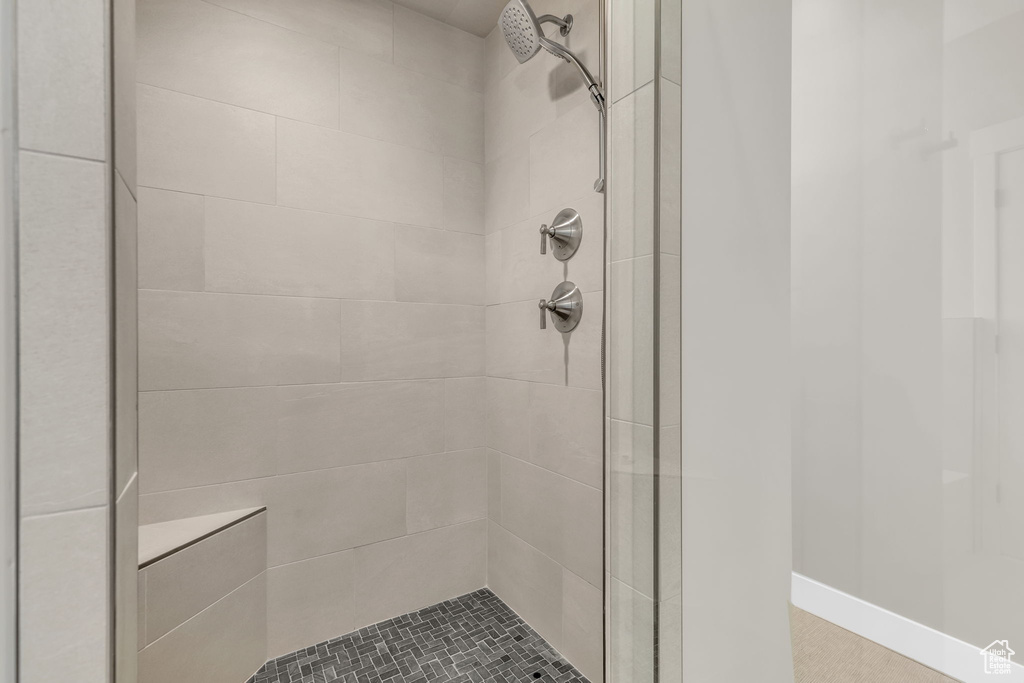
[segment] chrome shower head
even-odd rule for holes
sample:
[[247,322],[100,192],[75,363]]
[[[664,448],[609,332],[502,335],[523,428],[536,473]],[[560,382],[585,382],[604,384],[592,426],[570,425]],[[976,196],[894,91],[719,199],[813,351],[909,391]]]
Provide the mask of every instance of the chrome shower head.
[[536,16],[527,0],[510,0],[502,12],[499,20],[506,42],[520,63],[524,63],[533,57],[542,47],[555,56],[568,62],[576,67],[599,108],[603,108],[603,97],[595,80],[588,70],[568,48],[546,37],[541,28],[541,24],[549,22],[558,25],[562,36],[567,36],[571,30],[573,19],[571,13],[562,18],[551,15]]
[[533,57],[539,50],[541,46],[540,39],[542,35],[539,22],[531,7],[523,0],[510,0],[500,15],[500,23],[504,37],[508,45],[520,63],[524,63]]

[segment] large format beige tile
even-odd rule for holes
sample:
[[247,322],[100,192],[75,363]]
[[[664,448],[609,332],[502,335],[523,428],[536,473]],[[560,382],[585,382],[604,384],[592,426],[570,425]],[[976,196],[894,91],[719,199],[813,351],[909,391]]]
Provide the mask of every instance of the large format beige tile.
[[602,586],[603,500],[600,491],[507,455],[501,465],[501,519],[504,527],[595,586]]
[[[533,299],[512,303],[486,307],[486,340],[487,376],[565,384],[569,378],[565,360],[565,341],[572,342],[572,338],[555,330],[548,319],[546,329],[541,330],[539,326],[539,312],[537,300],[541,298],[548,299],[551,289]],[[584,318],[587,317],[587,296],[584,300]],[[552,290],[556,282],[550,285]]]
[[399,382],[362,382],[347,384],[279,388],[278,424],[276,443],[278,472],[292,472],[372,462],[444,451],[444,382],[440,380]]
[[[567,12],[572,13],[574,18],[573,27],[569,36],[563,38],[556,33],[554,27],[549,28],[549,34],[565,44],[591,71],[596,79],[605,85],[605,93],[607,97],[607,79],[602,73],[602,3],[594,0],[557,0],[544,10],[561,15]],[[555,60],[556,64],[554,75],[556,81],[554,89],[556,100],[556,110],[560,116],[586,101],[590,100],[590,94],[577,70],[568,63]],[[596,115],[596,110],[590,105]]]
[[610,101],[616,102],[653,80],[654,76],[655,46],[655,0],[636,0],[632,2],[619,2],[613,3],[609,24],[610,28],[610,62],[612,90],[610,94]]
[[562,621],[562,632],[561,653],[587,677],[591,683],[602,683],[604,670],[604,606],[603,591],[563,568]]
[[558,650],[562,645],[562,634],[563,568],[555,561],[501,526],[489,521],[488,532],[488,587]]
[[609,162],[609,175],[615,180],[608,184],[608,191],[611,224],[617,228],[611,231],[609,243],[610,259],[614,261],[653,253],[654,230],[654,132],[651,123],[654,117],[654,85],[650,83],[612,106],[609,113],[611,134]]
[[492,377],[487,377],[486,382],[486,445],[490,448],[506,454],[522,458],[526,456],[529,450],[529,383]]
[[394,12],[395,47],[394,60],[395,64],[432,77],[468,88],[477,92],[483,92],[484,68],[484,40],[436,20],[405,8],[396,6]]
[[655,495],[653,474],[638,472],[612,472],[609,477],[609,537],[610,571],[615,578],[646,596],[653,596],[655,570],[654,563]]
[[486,77],[485,92],[494,87],[495,79],[503,78],[520,64],[508,47],[500,27],[496,26],[488,33],[485,39],[485,71]]
[[107,94],[105,50],[107,28],[106,3],[102,0],[18,0],[17,5],[18,141],[22,148],[100,160],[106,159],[106,126]]
[[147,493],[268,476],[275,472],[276,463],[278,396],[275,388],[261,387],[147,392],[139,393],[140,471],[142,475],[142,492]]
[[650,598],[635,591],[628,586],[613,578],[610,583],[610,632],[608,636],[611,664],[610,681],[630,681],[634,683],[651,683],[655,682],[654,671],[654,605]]
[[409,303],[390,303],[341,301],[343,325],[341,331],[342,375],[345,381],[354,381],[474,376],[483,375],[483,343],[484,315],[482,307]]
[[487,532],[485,520],[478,520],[360,547],[353,551],[352,587],[355,598],[355,609],[360,625],[367,625],[444,601],[479,589],[486,585],[487,558]]
[[504,454],[489,448],[487,449],[488,463],[488,520],[501,524],[501,462]]
[[[23,519],[20,526],[19,583],[20,681],[27,683],[47,683],[55,679],[100,681],[107,680],[109,643],[108,546],[109,508],[102,507]],[[68,571],[73,568],[75,580],[68,580]]]
[[204,199],[201,195],[138,187],[138,257],[139,261],[138,286],[144,289],[163,289],[183,291],[203,291],[205,283],[204,270]]
[[132,477],[116,502],[114,510],[114,565],[112,569],[113,591],[114,649],[114,663],[117,683],[134,683],[137,679],[137,653],[140,648],[143,629],[139,622],[140,608],[138,558],[138,475]]
[[483,236],[411,226],[397,226],[395,236],[395,256],[394,261],[396,298],[400,301],[474,305],[482,306],[485,302],[484,280],[485,257]]
[[486,281],[485,286],[486,301],[488,305],[500,303],[502,299],[503,282],[501,272],[502,230],[485,235],[485,277]]
[[485,230],[489,233],[528,219],[530,206],[529,187],[530,178],[528,145],[511,149],[500,156],[492,157],[489,150],[487,162],[484,167]]
[[[608,490],[608,526],[609,572],[619,581],[648,596],[653,595],[654,566],[654,533],[656,524],[654,506],[654,458],[653,429],[648,426],[612,420],[609,429],[609,445],[610,471],[607,482]],[[669,520],[667,507],[663,511],[662,520]],[[666,555],[672,546],[666,543],[665,549]],[[670,587],[666,582],[662,588],[666,590]]]
[[362,626],[352,608],[354,601],[352,585],[352,551],[344,551],[271,568],[268,572],[268,658],[278,657],[351,632]]
[[148,494],[140,497],[140,523],[147,524],[256,506],[266,506],[268,510],[268,566],[272,567],[404,535],[406,520],[406,461],[399,460],[285,475]]
[[275,566],[401,536],[406,533],[406,461],[390,461],[274,477],[266,481],[266,504],[270,513],[268,521],[268,565]]
[[136,574],[138,578],[136,589],[136,595],[138,596],[137,607],[137,614],[136,618],[137,632],[136,650],[133,657],[136,669],[138,668],[138,652],[144,648],[146,643],[145,624],[145,603],[144,599],[145,591],[145,573],[137,571],[137,560],[136,562]]
[[485,450],[481,448],[457,452],[424,456],[410,459],[408,463],[407,530],[412,533],[478,519],[484,519],[487,515],[487,463]]
[[424,532],[277,567],[269,570],[269,657],[279,656],[314,643],[339,636],[375,622],[440,602],[482,588],[486,582],[487,533],[484,520]]
[[152,643],[230,593],[266,571],[267,555],[267,514],[261,513],[227,529],[214,534],[196,544],[181,550],[140,570],[146,573],[145,617],[146,643]]
[[114,388],[114,444],[115,452],[113,494],[119,498],[138,469],[137,372],[138,342],[137,303],[138,295],[137,274],[137,203],[119,172],[113,175],[114,209],[113,245],[114,276],[113,280],[115,321],[113,340],[115,352],[113,362]]
[[450,378],[445,380],[445,450],[452,451],[481,447],[486,444],[486,377],[470,377],[468,378]]
[[[500,79],[493,77],[488,79],[485,91],[485,145],[488,163],[516,149],[529,149],[529,137],[555,120],[557,115],[554,73],[560,62],[544,51],[525,64],[517,65],[506,75]],[[508,52],[507,45],[501,46]]]
[[496,20],[500,11],[506,3],[502,0],[458,0],[446,20],[447,23],[469,33],[479,36],[486,36],[496,25]]
[[262,573],[165,636],[151,644],[139,653],[139,679],[148,683],[175,683],[184,679],[194,683],[220,683],[245,681],[265,662],[267,643],[267,625],[266,574]]
[[140,293],[140,390],[270,385],[332,382],[340,379],[338,340],[340,327],[337,301],[288,297],[265,297],[217,294],[168,292],[145,290]]
[[275,118],[271,115],[140,84],[137,89],[138,125],[139,185],[265,203],[275,203]]
[[108,428],[110,406],[109,367],[110,304],[108,291],[109,261],[107,250],[106,170],[101,163],[24,152],[20,156],[19,198],[20,204],[19,290],[21,510],[28,515],[103,504],[108,499],[110,446]]
[[440,21],[445,21],[451,14],[459,0],[397,0],[397,4],[412,10],[415,12]]
[[209,0],[212,4],[235,10],[249,16],[353,50],[367,54],[391,62],[393,51],[392,3],[387,0],[305,0],[298,2],[291,0]]
[[604,474],[602,435],[603,410],[602,405],[602,391],[529,383],[529,413],[528,422],[529,444],[526,459],[542,467],[595,488],[601,488]]
[[448,230],[478,234],[484,234],[484,173],[482,164],[475,163],[452,157],[444,157],[443,200],[443,227]]
[[114,164],[133,196],[137,198],[136,92],[136,0],[112,0],[111,7],[113,32],[111,65],[113,96],[112,114],[115,134],[113,138]]
[[653,425],[654,383],[653,303],[654,287],[653,256],[614,262],[610,268],[611,292],[609,319],[616,322],[610,326],[608,343],[609,393],[609,414],[614,419]]
[[483,161],[483,138],[484,118],[482,94],[463,87],[428,77],[404,67],[388,63],[353,52],[341,51],[341,91],[344,95],[340,111],[340,130],[479,163]]
[[[267,499],[266,490],[268,477],[185,488],[179,488],[153,494],[142,494],[138,500],[138,523],[142,525],[155,524],[165,524],[172,528],[180,530],[183,522],[189,530],[200,524],[206,528],[215,522],[237,517],[240,510],[265,507]],[[166,531],[157,536],[164,546],[168,543]],[[140,544],[146,545],[144,538]],[[191,521],[181,522],[186,519]]]
[[486,307],[487,371],[488,376],[535,381],[596,389],[601,388],[601,308],[603,300],[601,292],[584,293],[583,317],[577,328],[569,334],[561,334],[549,324],[545,330],[539,330],[539,311],[535,300]]
[[430,227],[440,227],[442,222],[443,184],[443,163],[440,155],[289,120],[279,119],[277,128],[278,200],[279,205]]
[[137,77],[138,82],[272,114],[328,126],[337,126],[339,101],[338,71],[338,47],[200,0],[138,0],[138,49]]
[[207,198],[205,205],[205,281],[207,291],[378,300],[393,300],[395,293],[395,225],[371,220],[212,198]]
[[592,104],[585,100],[569,112],[550,123],[530,137],[530,214],[534,215],[546,211],[554,213],[561,209],[567,200],[584,196],[593,190],[594,184],[599,175],[599,116]]

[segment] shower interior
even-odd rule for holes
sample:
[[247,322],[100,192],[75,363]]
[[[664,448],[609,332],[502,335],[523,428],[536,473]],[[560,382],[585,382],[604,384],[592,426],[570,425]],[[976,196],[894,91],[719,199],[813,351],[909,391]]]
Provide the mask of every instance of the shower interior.
[[[604,273],[605,99],[600,84],[603,6],[596,0],[534,3],[555,14],[539,16],[522,0],[480,14],[410,9],[420,3],[217,0],[139,0],[136,5],[139,270],[139,521],[145,542],[183,520],[218,528],[178,554],[148,560],[139,579],[139,681],[259,681],[366,678],[483,675],[495,680],[604,680],[603,415],[601,361]],[[168,584],[188,593],[194,579],[209,593],[169,610]],[[396,638],[418,643],[420,650],[395,655]],[[208,638],[206,628],[217,633],[217,650],[189,646]],[[221,577],[216,591],[186,568]],[[512,12],[529,20],[509,34]],[[529,60],[542,47],[560,59]],[[552,249],[537,253],[538,227]],[[433,647],[456,637],[460,651]]]

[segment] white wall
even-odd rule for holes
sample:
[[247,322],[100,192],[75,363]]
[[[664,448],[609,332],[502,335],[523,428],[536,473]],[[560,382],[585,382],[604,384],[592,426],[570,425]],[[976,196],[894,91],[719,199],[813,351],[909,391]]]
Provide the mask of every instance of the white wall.
[[[794,489],[797,569],[811,578],[978,646],[1022,632],[1020,592],[985,587],[1020,585],[1019,563],[1015,559],[1018,471],[1013,427],[1016,339],[1013,335],[1015,194],[1019,176],[1013,156],[996,153],[991,163],[999,194],[980,190],[973,139],[987,127],[1018,119],[1024,112],[1018,61],[1024,16],[1015,0],[882,3],[840,0],[796,3],[794,118],[794,349],[797,365]],[[992,264],[979,248],[984,216],[990,214],[1001,232]],[[952,134],[956,142],[940,152],[933,148]],[[991,334],[1000,329],[998,353]],[[998,290],[998,303],[985,298]]]
[[268,656],[277,656],[485,586],[487,554],[487,458],[484,447],[484,40],[391,3],[371,1],[139,0],[138,9],[140,380],[140,504],[143,523],[256,505],[268,506]]
[[789,299],[791,11],[788,0],[684,0],[682,26],[682,322],[683,680],[732,682],[738,680],[791,681],[792,671],[788,617],[791,563]]

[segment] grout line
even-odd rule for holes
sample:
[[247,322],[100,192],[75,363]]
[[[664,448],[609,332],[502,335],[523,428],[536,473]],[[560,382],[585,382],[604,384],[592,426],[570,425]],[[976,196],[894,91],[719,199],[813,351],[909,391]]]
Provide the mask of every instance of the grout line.
[[339,555],[361,549],[416,536],[420,536],[443,530],[472,525],[488,521],[486,517],[479,517],[469,520],[465,520],[420,531],[389,537],[347,548],[304,558],[276,565],[268,565],[267,570],[278,569],[311,561]]
[[[509,529],[503,523],[493,520],[488,520],[496,525],[506,532],[531,548],[541,555],[555,563],[559,568],[572,574],[588,585],[603,593],[603,588],[594,584],[563,564],[558,560]],[[628,586],[623,580],[616,579]],[[490,538],[490,534],[488,534],[488,539]]]
[[105,510],[111,506],[107,503],[103,503],[94,505],[64,510],[55,511],[33,514],[23,514],[19,517],[21,522],[32,520],[48,518],[85,512]]
[[487,304],[471,304],[436,302],[409,301],[389,299],[364,299],[286,294],[279,294],[243,292],[228,292],[204,290],[180,290],[153,288],[138,288],[138,292],[153,292],[183,294],[189,295],[204,294],[219,296],[234,296],[263,298],[298,299],[331,302],[329,301],[356,303],[413,305],[420,306],[440,306],[473,310],[486,308]]
[[380,224],[382,226],[392,226],[407,227],[451,232],[453,233],[486,238],[487,234],[448,229],[441,227],[402,222],[338,212],[334,212],[293,206],[285,204],[262,202],[178,189],[160,187],[142,183],[138,183],[136,188],[162,192],[180,194],[225,202],[265,208],[277,208],[287,211],[315,214],[321,216],[349,219]]
[[140,654],[145,650],[171,635],[176,631],[240,591],[262,577],[266,577],[268,570],[264,569],[257,574],[246,581],[201,610],[156,639],[147,643],[139,653]]
[[573,483],[580,485],[597,492],[603,494],[603,490],[599,488],[573,478],[528,460],[522,457],[507,453],[491,446],[486,446],[486,448],[522,463],[526,464],[559,477]]
[[18,154],[27,153],[62,159],[75,160],[100,164],[105,166],[109,163],[107,160],[55,152],[31,148],[24,147],[13,151]]
[[[255,108],[215,99],[137,80],[137,84],[156,90],[172,93],[181,96],[253,113],[266,117],[271,117],[285,121],[320,129],[343,135],[351,136],[359,139],[373,142],[440,158],[444,155],[442,150],[430,150],[365,135],[358,133],[340,129],[340,117],[339,121],[339,127],[332,127],[321,124]],[[463,159],[468,162],[483,164],[483,161]],[[55,154],[55,156],[67,156],[63,155]]]
[[[162,496],[191,491],[258,482],[289,477],[294,477],[359,467],[365,467],[392,463],[399,464],[405,464],[409,461],[415,459],[467,453],[487,449],[485,445],[455,450],[446,450],[415,454],[377,460],[326,467],[274,473],[260,476],[168,489],[157,491],[151,491],[139,494],[140,498]],[[255,503],[249,507],[256,507]],[[148,522],[150,524],[159,522]]]

